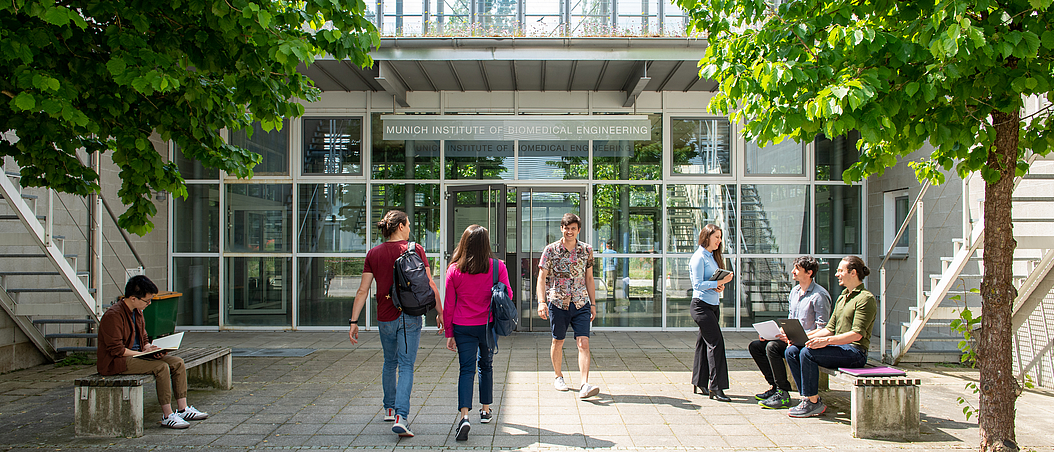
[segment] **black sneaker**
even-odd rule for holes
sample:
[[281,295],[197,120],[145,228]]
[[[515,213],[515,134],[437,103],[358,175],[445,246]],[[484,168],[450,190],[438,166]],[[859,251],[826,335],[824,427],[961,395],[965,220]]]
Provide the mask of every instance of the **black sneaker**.
[[455,435],[457,441],[465,441],[468,439],[468,435],[471,428],[470,422],[467,417],[463,417],[458,424]]
[[791,408],[788,414],[791,417],[800,418],[818,416],[824,413],[826,409],[826,405],[819,399],[814,403],[803,397],[802,401],[798,406]]
[[774,386],[768,390],[762,393],[755,395],[755,399],[759,401],[763,401],[768,399],[774,395],[780,390]]
[[479,410],[480,423],[485,424],[490,423],[492,418],[492,415],[490,411],[485,411],[482,409]]
[[764,408],[771,409],[778,409],[789,408],[793,406],[789,393],[782,390],[777,390],[776,394],[774,394],[769,398],[759,402],[758,404]]

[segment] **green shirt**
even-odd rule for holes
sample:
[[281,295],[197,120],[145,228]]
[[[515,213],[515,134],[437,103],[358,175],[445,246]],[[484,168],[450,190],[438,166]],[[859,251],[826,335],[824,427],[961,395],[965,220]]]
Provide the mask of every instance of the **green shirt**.
[[862,284],[851,291],[845,288],[834,305],[830,321],[826,327],[834,336],[851,331],[861,335],[860,339],[851,343],[865,352],[869,350],[870,340],[873,326],[878,310],[877,302],[873,294],[866,290]]

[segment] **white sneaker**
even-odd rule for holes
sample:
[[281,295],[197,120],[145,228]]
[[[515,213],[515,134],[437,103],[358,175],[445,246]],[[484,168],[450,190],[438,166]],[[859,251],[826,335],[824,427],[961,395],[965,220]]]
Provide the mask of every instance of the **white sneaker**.
[[386,408],[384,409],[385,413],[383,419],[386,422],[392,422],[396,420],[396,416],[395,412],[393,408]]
[[414,435],[408,427],[406,419],[400,415],[396,415],[395,423],[392,428],[392,431],[397,434],[401,437],[413,437]]
[[177,413],[173,412],[173,413],[167,416],[163,417],[161,421],[161,425],[165,427],[177,429],[184,429],[189,427],[190,423],[185,420]]
[[598,395],[600,391],[599,387],[592,385],[588,383],[582,383],[580,390],[579,397],[583,399],[594,396]]
[[209,415],[207,412],[202,412],[198,410],[192,406],[188,406],[187,408],[181,411],[177,411],[177,414],[183,419],[187,421],[195,421],[207,419]]
[[559,376],[555,378],[554,382],[554,386],[556,390],[561,391],[568,391],[569,389],[562,376]]

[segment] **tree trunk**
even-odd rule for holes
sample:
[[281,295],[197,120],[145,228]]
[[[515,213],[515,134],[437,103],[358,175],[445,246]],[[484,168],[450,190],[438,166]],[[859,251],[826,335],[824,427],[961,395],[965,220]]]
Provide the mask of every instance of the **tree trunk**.
[[1012,230],[1011,213],[1013,189],[1020,129],[1020,114],[1015,112],[1010,114],[998,113],[993,115],[996,133],[995,147],[988,154],[987,167],[999,170],[1000,178],[995,182],[986,182],[984,212],[984,240],[983,249],[984,273],[981,287],[982,305],[981,328],[978,349],[980,404],[979,420],[982,452],[1016,450],[1015,423],[1015,404],[1017,396],[1017,383],[1012,373],[1012,336],[1011,326],[1012,304],[1018,294],[1012,283],[1013,257],[1016,245]]

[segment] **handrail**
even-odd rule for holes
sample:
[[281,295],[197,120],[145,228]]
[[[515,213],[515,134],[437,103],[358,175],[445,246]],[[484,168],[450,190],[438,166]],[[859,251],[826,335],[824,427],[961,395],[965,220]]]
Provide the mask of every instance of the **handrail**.
[[887,311],[886,306],[887,293],[886,286],[886,268],[885,266],[891,255],[895,246],[905,232],[912,217],[916,211],[923,197],[932,183],[928,179],[922,186],[919,193],[911,207],[899,229],[883,255],[883,259],[880,264],[880,311],[881,315],[880,338],[880,359],[885,360],[886,348]]

